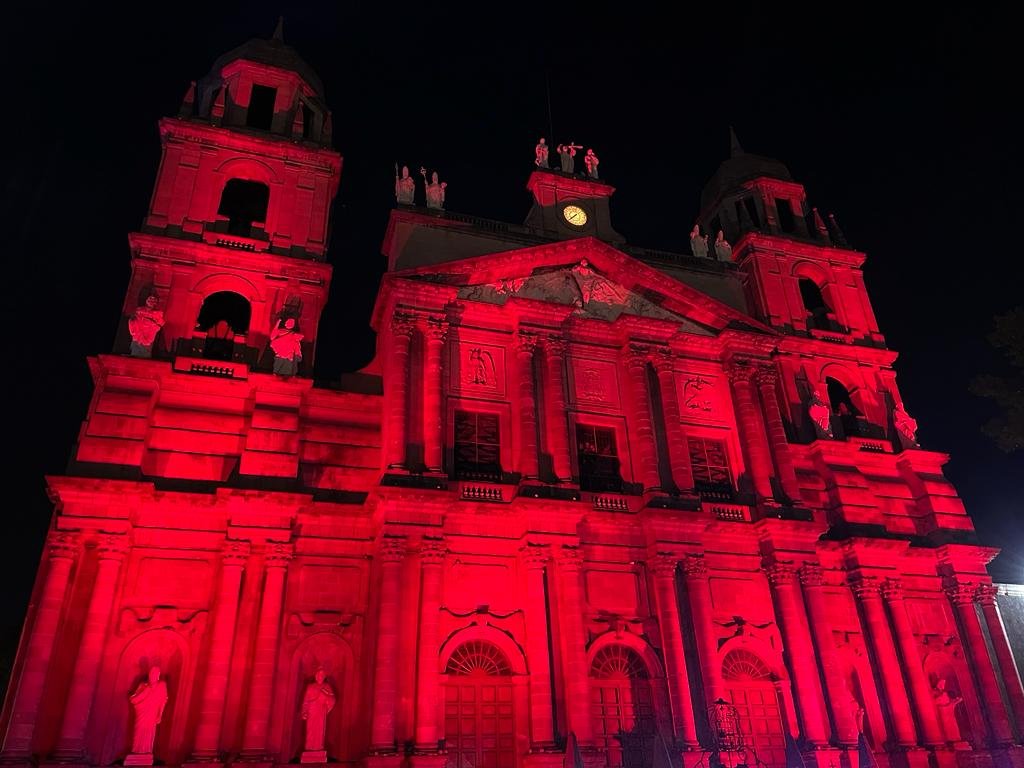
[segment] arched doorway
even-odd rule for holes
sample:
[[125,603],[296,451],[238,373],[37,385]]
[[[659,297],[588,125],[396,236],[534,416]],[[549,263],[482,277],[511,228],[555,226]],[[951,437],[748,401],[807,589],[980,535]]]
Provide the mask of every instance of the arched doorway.
[[591,708],[595,738],[605,757],[605,764],[610,768],[651,768],[657,736],[654,697],[647,667],[637,652],[623,645],[609,645],[596,653],[591,668]]
[[759,657],[749,651],[738,649],[729,652],[723,661],[723,674],[728,700],[736,707],[745,746],[755,752],[758,759],[771,767],[786,765],[786,743],[781,704],[771,671]]
[[458,647],[449,658],[445,671],[447,678],[445,689],[445,739],[449,768],[515,768],[516,761],[514,695],[511,664],[502,651],[487,641],[471,640]]
[[234,355],[236,336],[244,336],[248,331],[251,318],[251,305],[245,297],[232,291],[219,291],[206,297],[201,307],[196,323],[196,330],[206,333],[202,353],[204,358],[219,360],[231,360]]

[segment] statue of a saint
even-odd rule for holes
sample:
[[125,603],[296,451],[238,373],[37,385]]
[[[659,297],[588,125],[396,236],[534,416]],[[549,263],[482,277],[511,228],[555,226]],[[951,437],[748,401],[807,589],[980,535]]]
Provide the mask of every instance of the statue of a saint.
[[690,234],[691,251],[694,257],[705,258],[708,256],[708,239],[707,235],[700,235],[700,225],[696,223]]
[[426,190],[426,204],[428,209],[443,210],[445,201],[445,191],[447,184],[446,182],[439,182],[439,176],[435,170],[432,174],[431,181],[427,183],[426,169],[421,167],[420,172],[424,179]]
[[577,150],[582,149],[582,145],[576,145],[571,142],[568,144],[560,144],[557,148],[560,158],[561,172],[570,174],[574,173],[574,158]]
[[584,157],[584,161],[588,177],[592,179],[598,179],[598,171],[599,159],[594,152],[592,148],[588,148]]
[[956,707],[963,701],[962,697],[951,694],[947,689],[947,680],[939,678],[935,684],[933,695],[939,717],[940,724],[947,742],[961,742],[963,738],[956,715]]
[[144,306],[138,306],[128,321],[128,327],[131,338],[130,353],[133,357],[152,358],[152,349],[157,335],[165,323],[164,312],[158,308],[158,297],[151,293],[146,297]]
[[822,397],[819,391],[815,390],[812,394],[810,402],[808,406],[808,413],[816,427],[819,437],[833,438],[833,432],[831,426],[831,409],[827,402]]
[[917,447],[918,445],[916,438],[917,424],[916,420],[905,411],[902,402],[897,402],[894,408],[893,414],[894,424],[904,447]]
[[415,186],[415,182],[409,175],[409,171],[408,166],[402,166],[401,177],[398,173],[397,163],[396,162],[395,187],[396,200],[400,204],[410,205],[414,204]]
[[714,244],[715,253],[718,260],[728,262],[732,261],[732,248],[730,244],[725,238],[723,230],[719,230],[716,237]]
[[336,704],[336,696],[331,686],[325,680],[325,671],[320,667],[315,674],[315,680],[307,685],[304,692],[301,708],[301,716],[305,723],[305,734],[304,751],[301,757],[302,763],[325,763],[327,759],[325,748],[325,738],[327,717]]
[[131,753],[125,757],[124,765],[153,765],[153,749],[157,726],[161,721],[169,697],[166,682],[160,679],[160,667],[152,666],[149,671],[147,681],[142,682],[130,696],[130,702],[134,710],[134,717]]
[[546,139],[541,137],[535,148],[535,165],[540,168],[549,169],[549,148],[546,143]]
[[270,346],[275,357],[274,361],[273,372],[283,376],[291,376],[297,373],[299,363],[302,359],[301,343],[303,339],[303,335],[297,331],[295,318],[289,317],[275,327],[271,333]]

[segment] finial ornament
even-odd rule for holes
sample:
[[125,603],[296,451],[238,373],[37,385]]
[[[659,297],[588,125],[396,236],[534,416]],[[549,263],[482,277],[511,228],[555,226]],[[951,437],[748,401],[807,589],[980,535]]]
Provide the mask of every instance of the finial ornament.
[[272,39],[281,43],[284,43],[283,32],[283,26],[284,20],[283,16],[279,16]]
[[734,129],[731,125],[729,128],[730,136],[730,157],[736,157],[745,154]]

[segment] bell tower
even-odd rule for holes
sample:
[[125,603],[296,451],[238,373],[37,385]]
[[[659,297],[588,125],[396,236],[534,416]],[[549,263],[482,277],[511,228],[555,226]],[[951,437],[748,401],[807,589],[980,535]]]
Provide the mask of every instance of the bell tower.
[[213,364],[220,375],[241,375],[251,370],[310,376],[319,319],[328,294],[331,269],[325,262],[329,210],[339,184],[342,159],[331,147],[331,117],[318,76],[285,42],[280,22],[271,40],[254,39],[220,57],[206,76],[188,87],[178,116],[159,121],[163,157],[142,231],[131,234],[132,274],[115,351],[135,356],[175,360],[175,367],[198,368]]

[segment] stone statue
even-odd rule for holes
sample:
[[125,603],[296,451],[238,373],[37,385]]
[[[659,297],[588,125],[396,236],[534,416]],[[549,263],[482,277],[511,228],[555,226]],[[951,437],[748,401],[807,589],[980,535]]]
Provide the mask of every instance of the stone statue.
[[942,730],[947,741],[952,742],[961,742],[963,738],[956,715],[956,707],[963,701],[962,697],[950,694],[947,688],[947,680],[939,678],[933,689],[933,694]]
[[535,148],[535,165],[540,168],[549,169],[549,148],[546,143],[546,139],[541,137]]
[[826,400],[823,399],[819,391],[815,390],[812,394],[810,402],[808,406],[808,413],[815,425],[819,437],[833,438],[833,434],[831,426],[831,409]]
[[901,443],[906,447],[917,447],[918,445],[916,438],[917,424],[916,420],[905,411],[902,402],[896,402],[893,413],[894,425],[900,437]]
[[133,357],[152,358],[152,349],[157,335],[165,323],[164,313],[158,309],[158,296],[151,293],[146,297],[144,306],[138,306],[128,321],[128,327],[131,338],[130,353]]
[[280,320],[271,333],[270,346],[275,356],[273,369],[273,373],[285,376],[291,376],[297,374],[298,364],[302,359],[301,343],[304,336],[296,330],[296,322],[294,318],[290,317],[281,322]]
[[584,161],[588,177],[592,179],[598,179],[598,171],[599,159],[594,152],[592,148],[588,148],[584,157]]
[[438,174],[435,170],[432,174],[431,181],[427,183],[426,169],[421,167],[420,172],[424,179],[426,190],[426,204],[428,209],[443,210],[445,201],[445,191],[447,184],[446,182],[439,182]]
[[708,254],[708,239],[707,235],[700,235],[700,225],[696,223],[690,234],[691,251],[694,256],[700,258],[707,258]]
[[574,158],[577,150],[582,149],[582,145],[576,145],[571,142],[568,144],[560,144],[557,148],[560,158],[560,164],[562,172],[570,174],[574,173]]
[[716,237],[714,244],[715,253],[718,260],[728,262],[732,262],[732,248],[730,244],[725,238],[723,230],[719,230]]
[[305,723],[305,739],[301,762],[306,763],[326,763],[325,738],[327,717],[336,704],[336,696],[331,686],[325,680],[325,671],[320,667],[315,674],[315,680],[307,685],[304,692],[301,708],[301,716]]
[[402,166],[401,176],[399,176],[397,162],[395,168],[395,191],[396,199],[399,204],[414,205],[415,184],[414,180],[409,176],[409,171],[408,166]]
[[131,752],[124,760],[124,765],[153,765],[153,749],[157,726],[161,721],[169,697],[166,682],[160,679],[160,668],[154,665],[149,669],[147,681],[142,682],[130,696],[130,702],[134,710],[134,717]]

